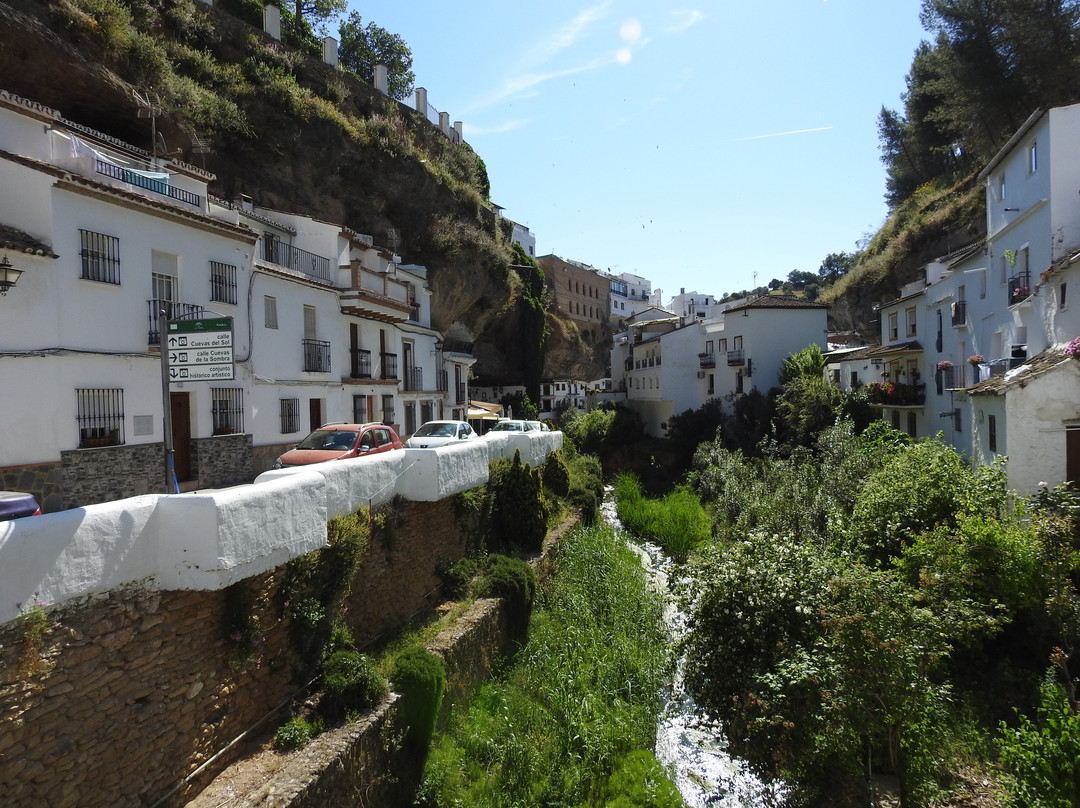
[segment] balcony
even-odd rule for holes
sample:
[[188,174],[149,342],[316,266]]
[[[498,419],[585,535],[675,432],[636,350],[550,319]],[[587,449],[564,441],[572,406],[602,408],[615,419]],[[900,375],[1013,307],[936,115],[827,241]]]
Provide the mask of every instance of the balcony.
[[745,358],[744,349],[727,350],[726,358],[726,362],[729,367],[734,366],[741,366],[745,365]]
[[438,370],[436,373],[436,390],[439,392],[447,392],[449,388],[448,383],[448,371],[444,370]]
[[205,308],[196,304],[182,303],[170,300],[160,299],[152,299],[148,301],[149,317],[149,323],[148,346],[160,346],[161,326],[163,320],[185,320],[202,318]]
[[354,262],[350,272],[350,288],[341,292],[339,296],[340,304],[343,312],[388,323],[401,323],[410,320],[417,321],[419,309],[414,307],[408,284],[399,281],[386,272],[376,272],[365,268]]
[[381,357],[382,368],[381,379],[386,380],[398,380],[397,354],[393,353],[382,352],[380,355]]
[[112,178],[199,208],[202,208],[202,197],[197,194],[171,186],[167,180],[159,179],[157,175],[164,172],[154,172],[134,170],[100,158],[95,158],[94,163],[97,173]]
[[710,369],[715,368],[716,364],[715,354],[709,352],[707,353],[701,353],[698,355],[699,359],[699,367],[703,369]]
[[351,369],[350,378],[359,379],[371,379],[371,350],[353,348],[351,351]]
[[1030,271],[1023,271],[1013,276],[1008,279],[1008,305],[1012,306],[1025,300],[1031,295],[1030,276]]
[[871,405],[887,407],[920,406],[925,405],[925,384],[905,384],[886,382],[873,382],[866,385],[867,399]]
[[966,301],[957,301],[952,304],[951,311],[951,325],[956,326],[963,326],[967,321]]
[[404,391],[413,392],[418,392],[423,390],[422,376],[423,372],[422,367],[406,367],[404,379]]
[[311,279],[327,283],[332,283],[334,279],[330,259],[323,257],[284,243],[275,238],[263,238],[263,259],[270,262],[296,271]]
[[330,342],[312,339],[302,339],[303,353],[303,371],[308,372],[330,372],[331,368],[330,357]]

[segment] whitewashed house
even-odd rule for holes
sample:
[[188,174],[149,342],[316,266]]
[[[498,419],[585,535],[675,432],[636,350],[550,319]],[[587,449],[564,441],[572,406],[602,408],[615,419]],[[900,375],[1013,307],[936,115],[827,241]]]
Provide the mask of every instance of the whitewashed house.
[[[426,419],[466,416],[471,346],[444,339],[430,325],[431,295],[424,267],[404,265],[397,256],[341,225],[257,207],[246,197],[233,204],[206,192],[214,176],[196,167],[158,157],[64,119],[58,112],[0,91],[0,272],[22,271],[14,286],[0,285],[0,405],[14,424],[0,450],[0,487],[34,492],[48,511],[149,492],[226,486],[249,481],[313,428],[330,421],[383,421],[406,435]],[[202,357],[176,349],[182,328],[210,326],[229,343]]]

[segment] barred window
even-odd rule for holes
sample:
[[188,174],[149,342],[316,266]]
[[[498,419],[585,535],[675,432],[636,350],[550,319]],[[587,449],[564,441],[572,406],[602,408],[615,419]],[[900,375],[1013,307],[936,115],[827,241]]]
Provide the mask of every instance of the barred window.
[[80,388],[76,390],[77,407],[76,418],[79,431],[79,448],[89,448],[102,446],[119,445],[124,444],[124,423],[123,388],[93,389]]
[[239,434],[244,432],[243,388],[211,388],[213,435]]
[[115,284],[120,284],[119,238],[85,230],[80,230],[81,250],[81,278],[91,280]]
[[272,329],[278,329],[278,324],[276,298],[265,294],[264,299],[264,327]]
[[280,400],[280,425],[282,434],[290,434],[300,432],[300,402],[298,398]]
[[210,261],[211,301],[237,304],[237,267],[216,261]]
[[365,423],[368,421],[367,412],[367,405],[366,396],[362,395],[353,395],[353,419],[354,423]]

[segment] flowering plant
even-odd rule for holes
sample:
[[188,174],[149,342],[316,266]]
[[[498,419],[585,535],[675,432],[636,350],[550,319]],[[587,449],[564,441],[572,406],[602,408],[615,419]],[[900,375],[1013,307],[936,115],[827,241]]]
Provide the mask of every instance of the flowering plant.
[[985,362],[984,356],[980,354],[976,354],[968,357],[967,362],[973,366],[981,364]]
[[1011,303],[1015,303],[1027,298],[1029,295],[1029,288],[1026,286],[1018,286],[1013,288],[1011,294]]
[[936,366],[937,370],[942,371],[949,370],[953,368],[953,363],[948,360],[943,360],[938,362]]
[[1076,357],[1080,356],[1080,336],[1070,341],[1064,350],[1065,355],[1068,356]]

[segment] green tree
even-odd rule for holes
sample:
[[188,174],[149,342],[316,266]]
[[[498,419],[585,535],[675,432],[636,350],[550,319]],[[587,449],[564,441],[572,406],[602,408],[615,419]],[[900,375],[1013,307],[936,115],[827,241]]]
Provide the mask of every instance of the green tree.
[[305,20],[313,29],[324,28],[329,21],[338,17],[345,12],[347,5],[346,0],[294,0],[293,12],[296,20]]
[[822,285],[828,286],[834,283],[847,274],[855,264],[855,256],[848,253],[829,253],[822,262],[818,271],[818,278]]
[[377,64],[387,65],[388,71],[389,95],[396,100],[405,100],[413,91],[415,78],[412,68],[412,56],[411,51],[401,36],[390,32],[372,22],[364,25],[359,13],[354,10],[339,26],[339,61],[342,67],[370,84],[374,79],[374,69]]

